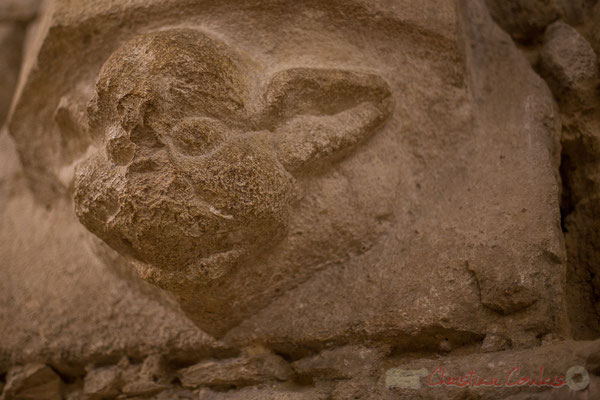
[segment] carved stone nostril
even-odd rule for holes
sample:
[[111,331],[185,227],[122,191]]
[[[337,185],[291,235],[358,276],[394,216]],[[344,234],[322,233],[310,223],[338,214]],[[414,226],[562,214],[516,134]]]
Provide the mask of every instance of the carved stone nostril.
[[174,146],[181,152],[188,155],[193,156],[204,154],[212,150],[219,145],[227,134],[227,128],[224,124],[217,120],[209,118],[193,117],[191,118],[186,118],[176,125],[171,133],[171,139]]
[[133,158],[136,146],[129,138],[126,132],[121,129],[114,129],[109,132],[106,146],[107,156],[112,162],[118,165],[127,165]]

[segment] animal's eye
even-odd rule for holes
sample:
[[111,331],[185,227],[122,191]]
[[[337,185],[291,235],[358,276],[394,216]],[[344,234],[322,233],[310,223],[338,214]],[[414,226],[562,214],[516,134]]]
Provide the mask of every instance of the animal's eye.
[[203,154],[210,151],[215,148],[218,144],[222,142],[227,131],[227,127],[219,121],[208,118],[186,118],[174,127],[171,136],[173,145],[180,151],[185,154],[195,156]]

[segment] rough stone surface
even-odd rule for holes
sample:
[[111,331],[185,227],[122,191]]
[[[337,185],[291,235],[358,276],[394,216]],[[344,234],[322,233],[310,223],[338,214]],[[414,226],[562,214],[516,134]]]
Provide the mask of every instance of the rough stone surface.
[[166,384],[162,384],[149,381],[135,381],[126,384],[123,386],[122,391],[123,394],[128,397],[137,397],[135,396],[145,397],[163,392],[170,387]]
[[579,339],[594,339],[600,331],[598,277],[598,239],[597,235],[600,218],[598,214],[598,199],[600,168],[600,138],[598,127],[598,77],[597,54],[592,49],[595,44],[594,28],[597,24],[598,6],[590,14],[588,23],[577,31],[561,22],[549,27],[546,35],[548,39],[542,48],[541,71],[548,79],[560,107],[562,126],[561,144],[562,150],[560,171],[562,180],[561,212],[567,255],[567,301],[573,335]]
[[83,392],[84,394],[93,399],[99,399],[116,396],[119,392],[121,384],[121,370],[116,366],[106,367],[93,369],[86,374],[84,383]]
[[563,0],[486,0],[492,16],[501,26],[505,30],[517,39],[522,40],[529,38],[543,31],[545,27],[559,18],[560,14],[560,6]]
[[291,364],[294,371],[300,378],[305,377],[317,377],[320,379],[349,379],[362,374],[371,372],[381,360],[382,354],[374,349],[365,348],[361,346],[349,346],[345,347],[341,347],[330,350],[325,350],[315,356],[303,358]]
[[206,361],[178,371],[178,375],[183,387],[190,388],[195,388],[201,386],[233,386],[240,387],[275,380],[283,381],[288,380],[291,376],[291,371],[289,366],[284,360],[277,356],[266,353],[265,354],[220,361]]
[[582,25],[590,13],[595,1],[581,0],[486,0],[491,14],[495,21],[517,41],[522,43],[529,44],[538,40],[547,26],[560,19],[572,25]]
[[[426,348],[453,347],[482,339],[491,324],[498,324],[511,337],[565,330],[561,317],[561,256],[556,180],[554,115],[550,95],[517,50],[483,12],[477,18],[491,27],[488,35],[463,37],[457,29],[456,6],[441,2],[433,24],[401,7],[382,20],[372,7],[385,12],[385,4],[360,5],[355,11],[369,22],[362,27],[342,17],[345,4],[292,6],[284,15],[323,15],[341,33],[325,41],[315,37],[297,38],[283,25],[270,26],[263,41],[248,41],[246,32],[261,18],[281,18],[281,8],[250,8],[241,26],[225,2],[206,15],[187,2],[188,26],[195,26],[201,17],[219,20],[223,28],[218,35],[206,29],[128,29],[100,16],[107,4],[64,9],[58,2],[48,23],[70,28],[66,31],[40,30],[37,68],[27,69],[10,127],[37,202],[68,205],[74,192],[76,212],[83,224],[111,248],[89,234],[85,240],[106,266],[132,285],[150,293],[132,271],[172,293],[184,311],[199,327],[237,347],[257,341],[285,352],[299,352],[330,339],[339,342],[360,340],[363,331],[376,340],[409,343],[422,341]],[[69,59],[44,56],[66,44],[81,54],[87,65]],[[144,9],[153,25],[177,17],[149,5]],[[68,39],[94,27],[100,30],[85,44]],[[474,77],[499,90],[491,93],[467,81],[466,69]],[[488,257],[493,251],[509,263],[506,275]],[[313,17],[295,19],[296,27],[312,33]],[[42,104],[24,100],[41,91],[54,94]],[[464,58],[459,49],[470,42],[479,43],[471,58]],[[139,7],[133,3],[118,9],[122,19]],[[495,63],[479,62],[487,57],[503,60],[504,70],[495,69]],[[507,325],[500,315],[526,310]],[[507,74],[515,78],[515,84],[501,93]],[[48,71],[60,71],[61,79],[47,80]],[[515,104],[525,104],[532,113],[523,115]],[[508,91],[522,103],[504,100]],[[496,201],[505,189],[514,194]],[[507,128],[498,130],[497,115]],[[314,54],[328,54],[321,63]],[[27,118],[32,111],[41,118]]]
[[559,21],[549,26],[546,30],[544,37],[544,44],[541,51],[540,66],[542,74],[546,79],[554,93],[558,97],[564,96],[564,92],[578,92],[582,94],[591,89],[590,97],[595,95],[595,87],[598,82],[598,70],[596,54],[586,39],[582,36],[571,26]]
[[[600,268],[600,102],[598,98],[598,5],[589,0],[368,0],[201,0],[49,0],[0,3],[0,119],[12,108],[0,136],[0,392],[3,399],[328,399],[599,398]],[[530,384],[459,388],[428,382],[443,366],[448,376],[507,376],[516,365],[521,376],[565,377],[574,365],[584,367],[590,381],[580,390]]]
[[247,388],[236,392],[223,394],[206,392],[198,397],[202,400],[224,399],[229,400],[301,400],[323,400],[327,398],[327,394],[314,390],[307,389],[301,390],[285,390],[282,388],[274,388],[264,387],[262,388]]
[[8,373],[6,377],[6,384],[0,398],[3,400],[58,400],[62,399],[63,382],[56,372],[46,365],[42,364],[27,364],[23,366],[12,368]]

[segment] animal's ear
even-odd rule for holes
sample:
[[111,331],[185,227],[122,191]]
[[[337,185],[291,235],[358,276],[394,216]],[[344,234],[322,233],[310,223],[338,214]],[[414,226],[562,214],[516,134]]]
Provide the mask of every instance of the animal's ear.
[[389,86],[382,78],[376,75],[343,70],[325,69],[295,68],[276,73],[266,87],[262,100],[263,107],[258,117],[259,128],[273,131],[271,139],[281,162],[292,173],[315,168],[343,157],[380,128],[391,114],[393,103]]

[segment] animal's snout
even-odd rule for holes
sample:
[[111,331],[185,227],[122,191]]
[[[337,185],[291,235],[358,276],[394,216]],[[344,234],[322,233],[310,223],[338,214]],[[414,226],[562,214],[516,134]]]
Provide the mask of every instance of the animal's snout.
[[170,139],[173,146],[176,150],[186,155],[193,156],[199,156],[212,151],[220,144],[224,141],[228,133],[227,127],[219,121],[209,118],[193,117],[195,118],[187,118],[175,125],[170,133]]
[[108,158],[115,164],[120,165],[126,165],[133,159],[136,146],[130,139],[129,135],[125,130],[120,127],[111,127],[107,133],[107,137],[106,150]]

